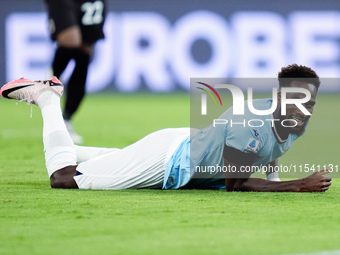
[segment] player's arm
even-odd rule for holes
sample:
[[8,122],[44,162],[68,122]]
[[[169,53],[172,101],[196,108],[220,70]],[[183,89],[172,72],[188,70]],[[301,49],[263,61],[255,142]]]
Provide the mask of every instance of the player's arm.
[[275,170],[278,165],[278,159],[275,160],[267,164],[267,168],[266,175],[267,180],[272,181],[280,181],[279,174],[278,170]]
[[275,182],[257,178],[250,178],[251,172],[247,168],[251,167],[255,160],[255,154],[242,152],[236,149],[226,146],[224,156],[224,165],[228,170],[225,174],[225,182],[227,191],[248,191],[271,192],[319,192],[328,190],[328,189],[331,184],[331,177],[323,176],[323,175],[328,173],[332,170],[325,170],[314,173],[305,178],[288,181],[281,181]]

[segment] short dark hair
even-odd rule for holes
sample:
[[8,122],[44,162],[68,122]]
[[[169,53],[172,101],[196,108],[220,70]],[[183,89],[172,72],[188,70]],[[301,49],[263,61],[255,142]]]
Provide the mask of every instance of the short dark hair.
[[281,70],[278,74],[279,86],[282,87],[286,87],[290,85],[292,81],[303,81],[312,84],[318,89],[320,85],[320,81],[319,77],[314,70],[313,70],[309,67],[304,66],[295,64],[291,64],[286,67],[282,67]]

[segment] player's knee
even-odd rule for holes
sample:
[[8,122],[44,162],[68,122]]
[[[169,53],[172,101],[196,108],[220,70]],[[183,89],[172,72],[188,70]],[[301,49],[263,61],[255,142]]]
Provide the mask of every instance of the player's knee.
[[93,44],[87,44],[83,43],[81,47],[80,47],[83,52],[89,55],[91,55],[93,52]]
[[74,179],[73,178],[76,174],[76,166],[67,166],[67,167],[60,169],[53,173],[50,178],[50,183],[52,188],[67,189],[74,189],[78,188],[78,187]]
[[76,25],[68,28],[64,30],[57,35],[57,38],[58,46],[69,47],[74,48],[78,48],[82,46],[82,39],[80,30],[79,26]]
[[66,184],[64,180],[62,178],[58,178],[60,177],[53,174],[50,178],[50,184],[52,188],[66,188]]

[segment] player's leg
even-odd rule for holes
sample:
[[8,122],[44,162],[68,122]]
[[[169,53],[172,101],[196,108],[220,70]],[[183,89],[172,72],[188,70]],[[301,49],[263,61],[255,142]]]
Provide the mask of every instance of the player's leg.
[[68,133],[64,123],[60,106],[60,97],[63,91],[63,86],[59,80],[55,77],[47,81],[32,81],[23,78],[9,83],[5,85],[1,88],[1,95],[6,98],[15,99],[22,101],[26,101],[28,104],[32,103],[38,105],[41,110],[43,121],[43,140],[46,166],[51,182],[51,186],[57,188],[79,188],[73,178],[76,173],[76,154],[74,149],[74,145]]
[[78,144],[83,144],[83,138],[78,134],[74,131],[73,126],[71,120],[73,116],[78,109],[85,95],[85,87],[88,70],[88,68],[90,61],[90,54],[84,51],[83,48],[72,48],[72,57],[75,62],[75,66],[72,73],[67,85],[66,90],[66,96],[64,109],[63,114],[66,126],[68,130],[73,141]]
[[175,150],[184,139],[189,136],[189,128],[176,128],[157,131],[130,145],[114,152],[101,155],[79,164],[77,168],[79,174],[74,177],[77,184],[80,189],[119,189],[142,188],[162,188],[166,165]]
[[108,148],[96,147],[80,146],[76,145],[74,146],[75,150],[77,159],[77,163],[86,161],[96,157],[99,156],[109,153],[113,153],[118,151],[121,149],[117,148]]
[[55,77],[51,80],[47,81],[33,81],[24,79],[20,79],[9,83],[3,86],[0,92],[3,97],[11,99],[15,99],[32,103],[37,104],[41,110],[43,121],[43,141],[44,145],[46,166],[51,182],[51,186],[55,188],[72,188],[93,189],[115,189],[138,188],[161,188],[162,186],[166,164],[177,147],[185,137],[189,136],[189,129],[168,129],[155,132],[128,147],[101,155],[82,163],[76,166],[76,152],[72,141],[66,129],[62,116],[60,105],[60,98],[63,88],[62,84]]
[[90,64],[90,53],[93,47],[92,45],[88,47],[74,48],[73,50],[73,54],[72,56],[75,62],[75,66],[67,85],[66,90],[66,96],[65,107],[63,113],[64,118],[66,121],[70,121],[73,115],[79,107],[82,100],[85,95],[85,87],[89,64]]

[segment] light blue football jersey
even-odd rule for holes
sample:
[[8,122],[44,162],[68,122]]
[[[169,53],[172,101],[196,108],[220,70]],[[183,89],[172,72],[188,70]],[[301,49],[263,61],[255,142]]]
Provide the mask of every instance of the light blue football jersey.
[[[294,134],[290,134],[287,140],[283,141],[277,136],[275,128],[273,127],[272,115],[255,115],[248,110],[247,102],[245,102],[245,115],[233,115],[232,106],[219,117],[221,124],[211,125],[204,129],[200,130],[192,129],[190,136],[181,143],[167,163],[163,185],[163,189],[177,189],[186,186],[192,188],[198,187],[211,188],[218,188],[224,186],[224,171],[219,171],[224,165],[224,161],[223,154],[225,145],[232,147],[243,152],[256,154],[256,158],[253,165],[258,167],[258,171],[263,166],[285,154],[299,136]],[[258,110],[266,110],[271,108],[272,103],[272,99],[259,99],[253,101],[254,108]]]

